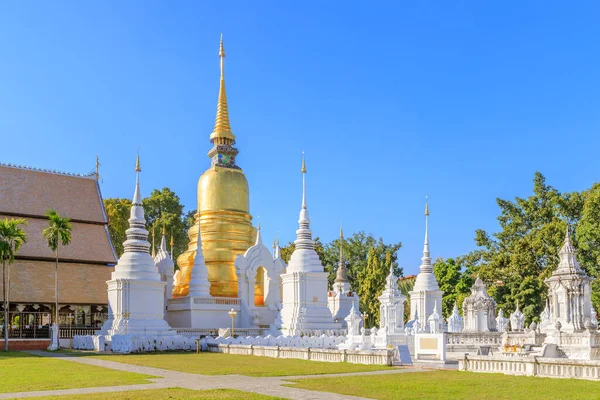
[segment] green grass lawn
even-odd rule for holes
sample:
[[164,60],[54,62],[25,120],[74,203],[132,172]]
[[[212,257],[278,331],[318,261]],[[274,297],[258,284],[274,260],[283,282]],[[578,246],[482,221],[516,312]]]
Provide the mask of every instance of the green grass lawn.
[[208,375],[218,375],[237,374],[256,377],[279,376],[309,375],[372,371],[382,370],[391,368],[386,366],[361,365],[346,363],[332,363],[290,359],[277,359],[266,357],[243,355],[235,355],[205,352],[200,354],[192,353],[158,353],[119,355],[114,354],[108,355],[87,355],[102,359],[131,364],[161,368],[171,370]]
[[600,398],[600,383],[591,381],[509,376],[501,374],[490,374],[453,371],[432,371],[366,376],[354,376],[350,378],[316,378],[295,380],[290,387],[378,399],[443,400],[453,399],[470,400],[507,400],[517,399],[530,400],[567,399],[572,400]]
[[169,388],[167,389],[162,389],[118,392],[60,396],[40,397],[34,397],[38,400],[53,400],[57,399],[72,400],[130,400],[134,399],[153,400],[281,400],[281,398],[234,390],[222,389],[200,391],[178,388]]
[[0,393],[19,392],[105,386],[153,383],[146,378],[152,378],[151,376],[134,373],[129,373],[71,362],[49,357],[40,357],[21,352],[0,352]]

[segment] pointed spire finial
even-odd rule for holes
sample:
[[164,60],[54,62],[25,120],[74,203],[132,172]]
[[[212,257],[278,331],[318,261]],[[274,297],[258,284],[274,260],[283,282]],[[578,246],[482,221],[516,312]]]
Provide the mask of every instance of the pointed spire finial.
[[162,235],[165,236],[166,234],[166,226],[167,225],[163,224]]
[[174,256],[173,254],[174,240],[173,229],[172,227],[171,234],[170,244],[171,250],[170,255],[172,260]]
[[257,245],[262,244],[261,226],[260,225],[260,217],[258,217],[257,233],[256,240],[255,244]]
[[307,173],[305,161],[304,151],[302,151],[302,162],[301,171],[303,174]]
[[100,179],[99,170],[99,166],[101,165],[99,161],[99,157],[100,156],[96,155],[95,171],[96,179],[98,180]]
[[139,152],[139,148],[138,146],[137,152],[136,163],[135,172],[139,172],[143,171],[141,170],[140,157]]
[[155,248],[155,231],[156,221],[152,226],[152,257],[153,259],[156,255]]
[[428,200],[428,196],[425,196],[426,198],[425,216],[429,216]]

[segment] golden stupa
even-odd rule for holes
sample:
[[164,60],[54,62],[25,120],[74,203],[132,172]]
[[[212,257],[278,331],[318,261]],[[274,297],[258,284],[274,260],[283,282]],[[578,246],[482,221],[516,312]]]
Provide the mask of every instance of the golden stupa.
[[[235,160],[238,151],[234,146],[236,137],[231,130],[229,119],[224,76],[224,60],[225,54],[221,36],[219,56],[221,71],[219,92],[215,127],[209,138],[214,147],[207,153],[212,162],[210,168],[203,173],[198,182],[198,212],[194,217],[197,224],[199,218],[203,253],[208,271],[208,279],[211,285],[210,292],[213,297],[237,297],[238,291],[234,263],[236,256],[243,253],[254,244],[256,232],[251,223],[252,218],[249,212],[249,189],[247,180],[241,168],[236,165]],[[177,258],[177,264],[180,270],[180,276],[173,289],[173,297],[187,296],[189,289],[189,283],[194,262],[197,237],[197,225],[192,227],[187,231],[190,239],[187,250]]]

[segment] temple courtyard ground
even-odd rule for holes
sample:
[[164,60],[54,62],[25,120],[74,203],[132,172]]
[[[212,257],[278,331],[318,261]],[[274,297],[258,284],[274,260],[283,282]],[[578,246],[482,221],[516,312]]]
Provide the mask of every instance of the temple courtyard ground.
[[323,363],[299,360],[285,360],[262,357],[205,353],[178,353],[131,355],[100,355],[77,352],[16,352],[0,353],[0,399],[19,398],[54,399],[142,399],[146,400],[179,399],[232,399],[249,400],[298,399],[445,399],[551,399],[581,399],[600,398],[600,383],[591,381],[520,377],[491,374],[480,374],[412,367],[406,368],[394,368],[356,365],[341,363]]

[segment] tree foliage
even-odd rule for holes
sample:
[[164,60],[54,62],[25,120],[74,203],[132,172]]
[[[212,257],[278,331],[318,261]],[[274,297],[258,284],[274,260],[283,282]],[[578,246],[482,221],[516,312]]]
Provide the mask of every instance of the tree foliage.
[[[156,248],[160,245],[163,227],[166,233],[167,244],[169,244],[172,236],[174,238],[173,255],[175,260],[186,249],[189,241],[187,231],[192,224],[195,211],[184,212],[184,207],[175,193],[168,188],[164,188],[160,190],[154,189],[149,196],[143,199],[143,204],[145,216],[147,222],[146,227],[151,233],[154,228]],[[131,200],[124,198],[109,198],[104,200],[104,205],[109,221],[109,231],[115,250],[120,258],[124,250],[123,243],[126,239],[126,231],[129,227],[130,210],[132,205]],[[148,239],[152,242],[152,236]]]
[[[478,247],[462,260],[463,274],[468,274],[472,279],[476,273],[488,284],[488,292],[495,298],[499,308],[503,308],[506,313],[514,312],[517,301],[528,322],[538,319],[548,292],[544,281],[558,265],[558,252],[564,241],[567,224],[571,225],[571,232],[578,232],[575,236],[576,247],[582,248],[578,257],[585,269],[594,276],[597,274],[599,233],[597,229],[600,225],[600,189],[596,184],[590,191],[567,193],[562,193],[548,184],[541,173],[535,172],[533,184],[533,194],[525,198],[517,197],[512,201],[497,198],[497,203],[500,208],[499,222],[500,230],[492,235],[482,229],[475,232],[475,241]],[[457,295],[455,289],[444,296],[450,298]]]
[[126,235],[125,231],[129,228],[128,220],[130,216],[130,210],[132,206],[132,200],[125,198],[108,198],[103,200],[106,213],[108,217],[109,223],[108,227],[113,246],[116,252],[119,257],[123,254],[124,250],[123,244],[126,239]]

